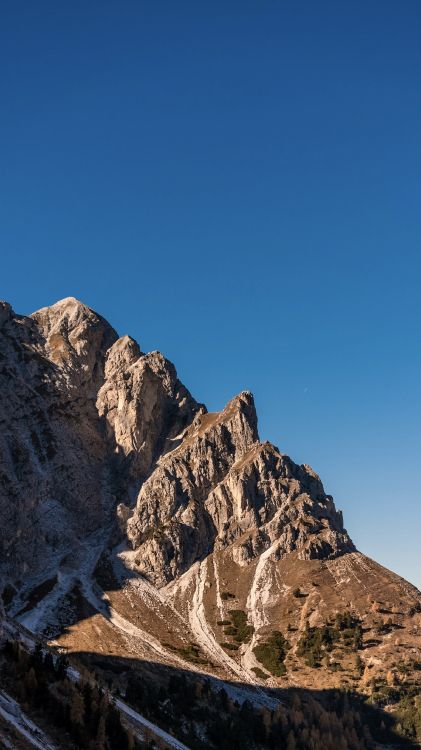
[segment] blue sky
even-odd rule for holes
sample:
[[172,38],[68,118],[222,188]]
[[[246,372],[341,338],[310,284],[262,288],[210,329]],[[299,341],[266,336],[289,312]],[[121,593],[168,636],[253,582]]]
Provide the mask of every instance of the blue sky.
[[159,348],[176,363],[180,376],[196,397],[214,411],[245,387],[255,392],[261,433],[298,461],[312,464],[343,511],[347,528],[360,549],[421,587],[421,486],[418,475],[421,454],[420,343],[421,210],[421,5],[418,0],[331,2],[265,0],[220,2],[100,1],[63,3],[3,1],[0,31],[1,97],[0,241],[1,255],[0,297],[9,300],[18,312],[27,313],[66,296],[75,295],[106,316],[120,332],[135,336],[144,350]]

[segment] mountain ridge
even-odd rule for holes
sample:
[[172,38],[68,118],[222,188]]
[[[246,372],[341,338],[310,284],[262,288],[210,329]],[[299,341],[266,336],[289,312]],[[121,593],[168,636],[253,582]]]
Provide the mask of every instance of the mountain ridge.
[[[248,390],[236,395],[221,412],[209,413],[179,380],[174,365],[159,352],[144,353],[131,336],[119,336],[106,320],[71,296],[30,316],[17,316],[8,303],[0,303],[0,555],[3,596],[9,617],[69,653],[103,653],[105,643],[111,659],[152,659],[159,664],[241,684],[237,692],[258,705],[271,705],[270,689],[298,686],[308,689],[354,688],[367,696],[391,688],[406,690],[419,675],[421,664],[421,593],[413,586],[356,550],[331,496],[325,493],[320,477],[306,464],[299,465],[269,442],[260,442],[253,396]],[[399,671],[401,662],[406,665],[406,677]]]

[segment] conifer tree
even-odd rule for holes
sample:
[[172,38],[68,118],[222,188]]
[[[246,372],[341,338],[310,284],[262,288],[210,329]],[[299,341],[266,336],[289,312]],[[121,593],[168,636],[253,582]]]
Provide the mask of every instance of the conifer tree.
[[70,709],[70,720],[72,724],[80,727],[84,727],[85,713],[85,706],[83,697],[78,690],[74,690],[71,702]]
[[37,694],[38,688],[38,682],[34,668],[35,667],[30,667],[29,671],[25,674],[24,681],[24,690],[26,698],[32,701],[34,700]]

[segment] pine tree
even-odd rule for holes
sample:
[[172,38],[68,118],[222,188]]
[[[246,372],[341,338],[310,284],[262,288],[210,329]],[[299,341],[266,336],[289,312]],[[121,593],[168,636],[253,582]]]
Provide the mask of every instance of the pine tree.
[[44,662],[44,655],[42,647],[40,643],[37,643],[33,652],[31,662],[33,667],[37,670],[42,669]]
[[105,750],[106,744],[106,722],[104,714],[99,720],[97,732],[93,747],[94,747],[94,750]]
[[55,669],[58,680],[62,680],[66,677],[69,664],[67,658],[61,653],[56,660]]
[[133,733],[130,731],[128,731],[127,734],[127,750],[134,750],[135,746],[135,741]]
[[355,658],[355,668],[357,672],[360,676],[363,674],[364,670],[364,663],[359,654],[357,654]]
[[44,670],[50,673],[50,674],[54,672],[55,670],[53,657],[50,651],[47,651],[44,657]]
[[25,675],[23,683],[24,685],[24,690],[26,698],[32,702],[36,697],[38,690],[38,682],[34,668],[30,667],[29,671]]
[[85,682],[83,686],[83,696],[85,708],[85,723],[87,724],[90,722],[92,710],[92,689],[89,682]]
[[119,750],[127,750],[128,746],[128,738],[126,732],[122,726],[119,712],[112,704],[108,704],[108,712],[106,720],[106,734],[111,747],[115,747]]
[[75,689],[73,695],[71,702],[70,711],[70,720],[72,724],[80,727],[84,727],[85,713],[85,708],[84,699],[82,695]]

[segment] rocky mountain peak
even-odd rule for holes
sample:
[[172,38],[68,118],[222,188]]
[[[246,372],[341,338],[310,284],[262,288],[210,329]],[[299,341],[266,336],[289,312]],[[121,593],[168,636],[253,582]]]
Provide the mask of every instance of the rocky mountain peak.
[[[5,366],[0,373],[4,383],[3,394],[11,388],[11,372],[18,373],[22,387],[14,385],[13,398],[3,405],[3,419],[9,426],[3,437],[2,464],[2,505],[6,529],[12,486],[17,498],[29,497],[48,544],[39,546],[39,554],[31,557],[34,566],[60,544],[55,524],[60,517],[64,538],[72,538],[82,528],[92,528],[103,517],[118,518],[128,543],[125,555],[128,566],[162,586],[214,549],[232,547],[232,553],[239,564],[246,564],[277,541],[278,556],[297,550],[302,557],[333,556],[353,546],[342,525],[342,520],[316,474],[307,466],[298,466],[268,443],[260,443],[253,395],[247,390],[232,398],[221,412],[210,413],[195,400],[179,380],[174,366],[158,350],[144,354],[130,336],[119,337],[113,328],[93,310],[71,296],[26,318],[14,316],[7,302],[2,305],[3,320],[8,320],[8,333],[2,339]],[[26,505],[23,514],[14,512],[14,533],[26,540]],[[29,400],[26,391],[30,383],[33,394]],[[52,506],[60,511],[53,516],[48,513]],[[17,511],[25,503],[17,499]]]
[[129,336],[125,335],[117,339],[108,350],[105,365],[105,380],[114,378],[127,371],[129,367],[135,363],[140,358],[141,354],[140,348],[136,341]]
[[50,361],[66,373],[69,392],[89,385],[92,394],[99,385],[103,376],[103,369],[106,352],[118,337],[114,329],[100,316],[94,311],[73,297],[68,297],[49,307],[42,308],[31,315],[43,339],[45,352]]
[[[206,694],[217,679],[226,688],[224,704],[246,700],[271,710],[264,714],[270,723],[278,709],[273,688],[279,688],[282,702],[290,687],[358,689],[377,697],[381,689],[387,702],[399,690],[410,700],[421,671],[421,595],[415,588],[357,551],[343,524],[342,516],[314,470],[306,464],[299,465],[268,441],[260,442],[253,396],[246,390],[231,399],[221,411],[209,413],[180,382],[174,365],[159,351],[144,353],[131,336],[121,336],[93,310],[71,296],[28,317],[16,315],[9,304],[0,302],[0,631],[12,627],[20,638],[22,625],[78,654],[77,671],[81,661],[118,678],[118,690],[139,669],[162,680],[163,671],[183,669],[183,678],[206,679]],[[194,683],[202,713],[205,684]]]
[[4,301],[0,301],[0,328],[7,321],[11,319],[13,315],[13,311],[11,305],[8,303]]
[[276,543],[278,557],[297,551],[302,558],[330,557],[355,548],[343,527],[341,514],[336,511],[332,498],[324,493],[323,485],[317,475],[308,466],[298,466],[271,444],[259,442],[256,413],[252,393],[245,391],[237,396],[219,413],[198,412],[188,429],[179,436],[177,445],[159,460],[156,468],[142,486],[132,513],[120,508],[121,516],[126,522],[125,531],[134,551],[123,554],[126,564],[158,585],[163,585],[189,568],[195,560],[201,559],[212,550],[232,547],[233,558],[240,565],[247,564],[264,551]]

